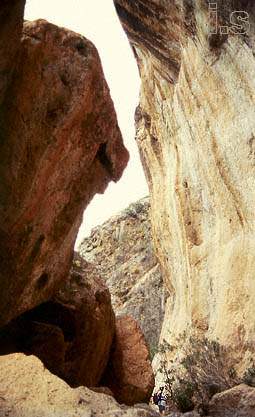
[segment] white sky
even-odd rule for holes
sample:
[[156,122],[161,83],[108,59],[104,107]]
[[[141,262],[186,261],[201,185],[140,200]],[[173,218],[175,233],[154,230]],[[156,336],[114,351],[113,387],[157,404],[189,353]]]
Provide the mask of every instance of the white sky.
[[134,112],[138,101],[139,87],[140,83],[136,63],[126,37],[117,17],[112,0],[36,0],[27,0],[25,18],[31,20],[42,18],[56,24],[70,29],[83,35],[93,42],[99,51],[107,81],[111,92],[125,144],[130,153],[130,162],[118,184],[110,183],[104,195],[96,195],[85,211],[83,222],[77,240],[77,245],[84,236],[88,234],[92,227],[103,222],[116,213],[138,199],[148,194],[147,186],[142,169],[134,137],[135,133],[134,126]]

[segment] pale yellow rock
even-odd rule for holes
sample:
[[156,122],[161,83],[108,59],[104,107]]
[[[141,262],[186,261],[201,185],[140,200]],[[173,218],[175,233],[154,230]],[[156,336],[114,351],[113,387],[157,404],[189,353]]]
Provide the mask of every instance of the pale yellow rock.
[[[168,3],[160,0],[146,4],[151,14],[135,7],[129,0],[115,0],[116,6],[136,53],[142,80],[140,104],[136,114],[137,130],[137,139],[151,194],[153,233],[166,284],[171,295],[168,300],[161,338],[171,342],[180,333],[184,331],[207,335],[229,345],[244,358],[254,341],[255,329],[255,144],[255,68],[254,5],[249,9],[250,27],[246,36],[230,34],[227,38],[211,37],[208,8],[205,1],[192,2],[192,10],[187,14],[188,1],[174,0]],[[220,4],[222,13],[222,22],[232,11],[228,1]],[[172,74],[171,59],[180,67],[171,83],[165,74]],[[168,68],[158,53],[163,51],[169,60]],[[124,13],[124,9],[133,15],[133,20]],[[191,17],[188,26],[189,33],[185,32],[188,17]],[[156,6],[162,8],[161,15],[155,11]],[[160,38],[165,48],[160,50]],[[139,24],[133,25],[135,15]],[[179,18],[184,25],[178,25]],[[158,33],[155,27],[158,20]],[[138,26],[142,22],[146,27]]]
[[103,416],[112,417],[138,417],[142,415],[145,417],[151,417],[156,416],[154,412],[148,408],[141,413],[141,408],[130,408],[121,406],[110,396],[93,392],[86,388],[82,387],[75,389],[70,388],[66,383],[46,370],[40,360],[33,356],[26,356],[22,354],[11,354],[13,355],[0,356],[0,417],[99,417]]

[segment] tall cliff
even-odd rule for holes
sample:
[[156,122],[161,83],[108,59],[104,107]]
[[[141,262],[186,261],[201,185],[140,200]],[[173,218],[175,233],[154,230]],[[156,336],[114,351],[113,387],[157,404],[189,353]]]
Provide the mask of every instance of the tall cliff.
[[206,334],[232,346],[239,354],[251,348],[255,332],[255,218],[254,214],[255,192],[255,6],[253,1],[237,0],[212,2],[204,0],[136,0],[115,0],[116,9],[133,48],[138,64],[142,81],[140,104],[136,110],[137,141],[150,190],[154,241],[166,284],[171,295],[168,299],[162,335],[168,341],[184,331]]
[[66,29],[62,29],[45,21],[25,22],[22,33],[24,0],[11,2],[3,1],[0,7],[1,36],[0,57],[0,197],[0,326],[51,297],[68,274],[71,264],[75,240],[81,222],[84,209],[96,193],[104,192],[110,180],[118,181],[127,163],[128,153],[124,147],[115,112],[96,49],[87,39]]
[[126,209],[111,218],[102,225],[93,229],[91,235],[82,242],[79,248],[80,255],[89,262],[93,263],[96,270],[105,280],[110,291],[114,310],[117,315],[129,314],[139,323],[152,352],[157,348],[164,315],[166,294],[163,284],[161,270],[154,252],[151,229],[149,197],[147,197],[132,204]]

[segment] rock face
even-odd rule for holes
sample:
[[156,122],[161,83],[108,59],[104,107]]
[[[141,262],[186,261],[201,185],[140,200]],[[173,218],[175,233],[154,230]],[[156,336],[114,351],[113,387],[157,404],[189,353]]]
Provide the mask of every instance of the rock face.
[[221,393],[214,396],[210,403],[209,411],[210,417],[255,417],[255,389],[243,384]]
[[[142,81],[140,104],[136,111],[137,139],[151,194],[153,234],[166,285],[171,295],[168,300],[162,333],[162,337],[171,342],[179,333],[196,331],[214,338],[218,337],[221,343],[228,344],[244,356],[254,341],[255,327],[254,317],[255,313],[255,219],[254,215],[255,195],[254,181],[255,169],[255,79],[254,75],[255,55],[255,5],[253,1],[218,1],[217,28],[216,15],[208,1],[173,0],[169,2],[161,0],[147,1],[115,0],[116,9],[133,47],[138,63]],[[225,26],[225,36],[219,26]]]
[[0,10],[0,37],[1,41],[0,46],[0,66],[1,70],[0,87],[0,106],[1,104],[12,77],[14,67],[17,60],[20,48],[20,41],[23,23],[23,17],[25,0],[15,0],[10,3],[8,0],[2,0]]
[[74,244],[84,209],[95,193],[103,193],[109,181],[119,179],[128,159],[128,154],[123,144],[114,109],[104,77],[97,51],[91,43],[80,35],[57,27],[43,20],[25,23],[21,40],[19,40],[22,20],[22,1],[5,2],[0,15],[1,22],[8,17],[10,24],[1,25],[1,36],[8,44],[1,44],[0,57],[0,70],[6,75],[1,86],[1,94],[5,93],[0,110],[0,220],[0,322],[1,326],[26,310],[30,309],[50,298],[68,273],[71,265]]
[[76,255],[73,268],[71,272],[69,281],[61,288],[55,299],[59,303],[67,307],[72,314],[74,319],[75,331],[75,337],[72,343],[67,347],[63,375],[65,380],[72,386],[84,385],[93,387],[98,384],[108,362],[110,350],[115,332],[115,318],[111,303],[111,299],[109,291],[101,277],[97,276],[93,266],[86,263],[83,259]]
[[90,236],[83,241],[79,248],[80,254],[89,262],[93,263],[97,271],[105,280],[110,291],[114,310],[117,315],[126,314],[130,315],[137,320],[152,351],[157,347],[163,319],[166,295],[164,289],[160,267],[154,253],[151,232],[149,197],[147,197],[131,205],[125,210],[110,219],[101,226],[94,228]]
[[36,355],[51,372],[61,377],[72,386],[96,386],[99,382],[107,364],[115,330],[115,319],[111,304],[110,294],[102,279],[96,275],[92,266],[88,264],[76,254],[69,278],[62,286],[57,295],[51,300],[23,314],[0,331],[0,355],[12,352],[21,352]]
[[127,316],[123,316],[116,319],[116,334],[108,366],[102,383],[110,388],[118,402],[130,405],[141,402],[148,402],[151,396],[152,391],[154,387],[154,377],[151,365],[149,359],[149,352],[143,335],[135,320],[131,317]]
[[65,383],[45,369],[40,361],[36,358],[32,356],[27,357],[21,354],[15,354],[0,357],[0,417],[8,416],[11,417],[84,417],[100,417],[104,416],[113,417],[119,416],[122,417],[155,417],[159,415],[148,408],[144,409],[139,407],[135,408],[122,407],[110,396],[93,392],[83,387],[72,389]]

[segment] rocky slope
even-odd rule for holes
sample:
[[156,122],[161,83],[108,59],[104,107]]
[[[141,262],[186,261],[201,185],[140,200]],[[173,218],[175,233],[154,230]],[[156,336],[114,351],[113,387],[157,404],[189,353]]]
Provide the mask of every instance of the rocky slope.
[[0,90],[1,105],[0,110],[0,250],[0,326],[25,311],[49,299],[54,293],[63,279],[67,277],[71,265],[74,244],[84,209],[95,193],[103,193],[109,181],[119,179],[128,159],[128,154],[123,145],[112,101],[103,74],[99,57],[95,47],[83,37],[68,30],[59,28],[43,20],[25,23],[21,34],[24,1],[4,2],[0,8],[1,33],[0,64],[1,79]]
[[[160,415],[145,404],[139,404],[134,407],[129,407],[120,405],[110,396],[93,392],[86,388],[82,387],[71,389],[67,384],[44,368],[41,362],[33,356],[25,356],[21,354],[14,354],[3,357],[0,357],[0,417],[77,417],[100,417],[104,416],[111,417],[156,417]],[[210,406],[209,417],[254,417],[255,389],[241,385],[233,389],[217,395],[212,400]],[[172,412],[167,417],[199,417],[196,411],[183,414],[178,412]]]
[[153,234],[166,285],[170,293],[161,337],[170,341],[185,330],[209,335],[230,346],[244,357],[249,349],[254,349],[255,316],[255,219],[254,215],[255,195],[254,181],[255,169],[254,159],[255,117],[255,5],[253,1],[243,0],[217,1],[218,14],[216,23],[215,12],[209,11],[210,2],[206,0],[152,0],[115,0],[116,9],[133,48],[138,64],[142,81],[140,104],[136,111],[137,139],[151,194]]
[[160,267],[154,252],[151,230],[149,197],[132,204],[118,215],[114,216],[102,225],[94,228],[90,236],[83,241],[78,249],[80,253],[87,261],[92,263],[98,272],[105,280],[110,291],[114,310],[117,315],[128,314],[135,318],[138,322],[152,351],[157,347],[164,314],[166,294],[163,285]]
[[25,356],[21,354],[14,354],[3,357],[0,357],[0,417],[8,416],[13,417],[98,417],[106,416],[109,417],[157,417],[159,413],[156,413],[147,406],[134,408],[119,405],[112,397],[102,394],[97,394],[83,387],[72,389],[63,381],[46,370],[38,359],[33,356]]

